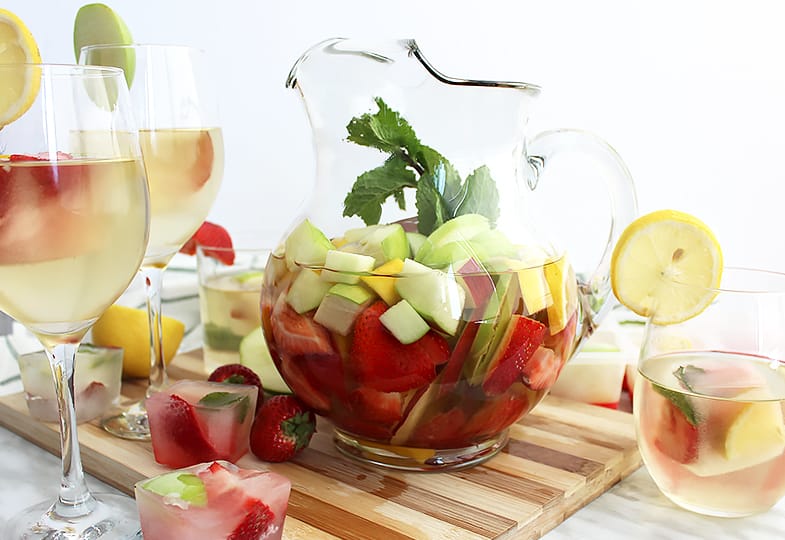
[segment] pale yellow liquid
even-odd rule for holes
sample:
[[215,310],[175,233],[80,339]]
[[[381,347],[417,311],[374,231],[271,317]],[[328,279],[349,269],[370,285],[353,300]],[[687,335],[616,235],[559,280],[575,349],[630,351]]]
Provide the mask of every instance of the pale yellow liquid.
[[[664,494],[681,506],[698,512],[725,517],[742,516],[765,511],[785,495],[785,438],[765,437],[759,442],[752,442],[748,452],[728,455],[725,445],[734,423],[747,408],[755,407],[768,413],[764,423],[755,425],[744,438],[750,441],[758,431],[785,432],[785,367],[763,358],[731,353],[712,352],[666,355],[645,359],[639,366],[640,375],[634,389],[634,411],[641,454],[651,475]],[[673,431],[671,424],[660,419],[666,397],[653,389],[654,383],[686,399],[698,418],[695,457],[686,459],[685,464],[661,451],[658,440],[671,439],[666,431]],[[737,366],[743,369],[727,370],[728,375],[714,376],[711,388],[702,388],[700,393],[687,391],[672,373],[681,366],[691,366],[712,373],[724,373],[717,368],[724,365]]]
[[262,280],[250,280],[244,283],[236,279],[235,275],[220,275],[207,279],[200,287],[200,309],[202,321],[205,328],[203,353],[206,371],[210,372],[221,365],[239,362],[239,344],[242,339],[261,326],[261,316],[259,306]]
[[150,239],[144,265],[163,267],[193,234],[205,219],[220,187],[224,166],[224,152],[221,128],[140,130],[139,137],[150,189],[151,211],[151,226]]
[[[60,161],[54,170],[49,162],[5,162],[0,165],[0,185],[4,199],[0,207],[0,308],[39,335],[55,334],[79,336],[125,289],[139,268],[145,250],[148,206],[143,167],[140,160],[120,159],[116,160],[78,160]],[[69,178],[43,194],[37,176]]]

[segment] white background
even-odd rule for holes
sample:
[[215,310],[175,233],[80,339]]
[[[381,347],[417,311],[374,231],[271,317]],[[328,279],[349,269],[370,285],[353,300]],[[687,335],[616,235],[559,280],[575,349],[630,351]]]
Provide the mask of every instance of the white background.
[[[235,231],[260,227],[272,229],[270,243],[288,226],[311,188],[313,165],[310,132],[297,94],[283,86],[292,63],[310,46],[328,37],[414,37],[435,67],[450,75],[469,78],[520,80],[541,85],[544,90],[530,121],[532,133],[547,128],[574,127],[593,131],[607,140],[623,157],[636,181],[640,213],[668,207],[693,213],[710,225],[722,243],[727,263],[785,270],[783,185],[785,169],[785,12],[776,1],[747,0],[734,2],[671,0],[640,2],[601,0],[500,1],[490,0],[416,1],[218,0],[114,0],[107,3],[125,19],[136,41],[192,44],[209,50],[220,92],[227,161],[224,183],[209,218]],[[5,0],[2,6],[18,14],[33,31],[45,61],[73,63],[72,26],[81,0]]]

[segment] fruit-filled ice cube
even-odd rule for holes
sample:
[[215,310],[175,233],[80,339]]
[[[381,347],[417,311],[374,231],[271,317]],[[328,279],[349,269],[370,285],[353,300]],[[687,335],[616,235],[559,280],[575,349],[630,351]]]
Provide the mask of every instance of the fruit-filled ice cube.
[[223,460],[203,463],[138,482],[135,486],[135,494],[143,533],[145,540],[229,540],[276,540],[281,538],[287,509],[291,483],[287,478],[277,473],[243,469]]
[[253,422],[259,390],[253,386],[186,380],[181,380],[163,391],[152,394],[146,401],[154,456],[157,462],[173,468],[185,467],[204,462],[219,459],[235,462],[248,451],[250,430]]
[[[119,399],[123,358],[123,349],[99,347],[82,344],[76,355],[74,377],[74,393],[77,422],[82,423],[93,419],[105,413],[111,405]],[[59,416],[53,377],[48,358],[44,350],[21,355],[18,360],[28,409],[32,417],[45,422],[58,422]]]

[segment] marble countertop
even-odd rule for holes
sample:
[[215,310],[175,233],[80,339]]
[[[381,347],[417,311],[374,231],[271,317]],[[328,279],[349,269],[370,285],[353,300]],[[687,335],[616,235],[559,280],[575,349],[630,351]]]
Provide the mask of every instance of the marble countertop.
[[[707,518],[679,509],[661,495],[645,468],[641,468],[569,518],[544,536],[544,540],[625,540],[629,538],[684,540],[702,539],[723,540],[774,540],[785,536],[785,499],[766,514],[740,519]],[[58,482],[60,464],[59,459],[7,430],[0,428],[0,525],[18,511],[28,506],[55,496]],[[88,477],[89,487],[96,492],[118,492],[93,477]]]

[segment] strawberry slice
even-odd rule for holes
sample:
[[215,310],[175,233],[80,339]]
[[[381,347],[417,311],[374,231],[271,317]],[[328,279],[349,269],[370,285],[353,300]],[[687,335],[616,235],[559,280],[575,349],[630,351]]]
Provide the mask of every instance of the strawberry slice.
[[232,532],[227,538],[227,540],[258,540],[272,524],[274,519],[274,515],[270,508],[259,499],[250,498],[245,501],[244,508],[246,514],[243,520]]
[[200,227],[182,247],[179,252],[189,255],[195,255],[197,246],[221,248],[215,250],[205,249],[205,255],[212,257],[228,266],[233,264],[235,257],[232,240],[227,230],[221,226],[205,220]]
[[446,411],[438,413],[427,421],[420,424],[407,441],[406,445],[425,448],[449,448],[466,446],[463,430],[466,420],[466,415],[460,408],[455,407]]
[[388,308],[385,302],[377,301],[362,312],[356,319],[350,351],[350,356],[356,375],[361,383],[381,392],[394,392],[405,391],[428,384],[436,377],[435,366],[444,363],[449,359],[450,351],[445,339],[431,330],[418,340],[410,344],[401,344],[380,321],[380,317]]
[[463,331],[456,342],[446,365],[441,371],[439,385],[439,397],[449,394],[455,387],[461,375],[466,358],[467,358],[478,331],[482,322],[478,320],[472,320],[467,322]]
[[512,424],[522,416],[529,408],[529,401],[526,394],[522,393],[518,395],[506,394],[484,404],[468,419],[462,432],[468,438],[476,437],[481,438],[498,433]]
[[662,408],[653,429],[654,437],[653,444],[660,452],[679,463],[685,464],[694,462],[698,459],[699,437],[699,431],[697,426],[691,423],[683,411],[669,399],[661,400]]
[[282,357],[290,357],[308,355],[334,355],[335,351],[328,330],[314,321],[311,317],[298,314],[285,300],[285,294],[280,294],[271,314],[271,329],[276,348]]
[[393,393],[382,392],[366,387],[361,387],[352,392],[348,398],[351,410],[356,415],[364,420],[386,424],[393,424],[399,421],[402,417],[402,401],[400,393],[395,392]]
[[[482,386],[484,391],[489,395],[497,395],[506,391],[514,382],[522,380],[533,389],[547,388],[551,385],[545,386],[550,378],[549,366],[543,363],[544,357],[533,358],[543,341],[547,327],[538,321],[519,315],[512,315],[501,341],[496,350],[487,370]],[[541,349],[549,352],[554,353],[548,349]]]
[[[192,405],[176,394],[169,394],[166,406],[159,418],[153,416],[149,418],[151,432],[161,434],[161,437],[154,437],[152,441],[155,460],[159,463],[174,468],[186,467],[199,463],[209,461],[216,458],[216,451],[203,432],[197,419]],[[160,426],[155,425],[157,421],[161,422]]]

